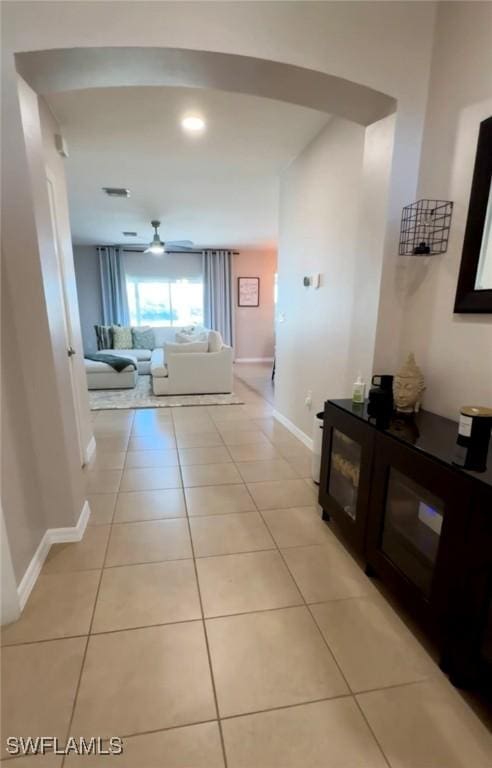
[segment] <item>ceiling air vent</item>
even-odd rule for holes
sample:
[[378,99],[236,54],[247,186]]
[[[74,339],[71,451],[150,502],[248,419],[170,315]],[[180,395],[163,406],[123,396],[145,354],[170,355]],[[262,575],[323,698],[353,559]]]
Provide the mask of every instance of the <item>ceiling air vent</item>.
[[123,231],[122,234],[127,237],[136,237],[138,233],[133,231]]
[[130,190],[125,188],[120,188],[104,187],[103,190],[108,196],[113,197],[130,198]]

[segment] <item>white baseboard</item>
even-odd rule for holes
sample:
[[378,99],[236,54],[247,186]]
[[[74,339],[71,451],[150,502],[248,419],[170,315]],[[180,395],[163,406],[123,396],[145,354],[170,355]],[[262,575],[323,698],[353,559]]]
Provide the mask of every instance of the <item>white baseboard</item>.
[[80,541],[84,534],[90,514],[89,501],[85,500],[77,525],[70,527],[64,527],[49,529],[45,532],[38,547],[17,588],[17,590],[21,611],[23,609],[35,584],[52,544],[56,543],[75,542]]
[[273,417],[289,430],[293,435],[297,438],[308,448],[312,451],[313,447],[313,440],[309,437],[301,430],[289,419],[279,412],[273,409]]
[[81,540],[85,532],[90,514],[90,507],[88,501],[85,501],[76,526],[68,527],[63,527],[50,529],[46,532],[49,534],[50,544],[59,543],[76,542]]
[[96,450],[96,441],[94,436],[92,436],[86,448],[85,453],[85,464],[89,464],[92,460],[95,454]]
[[267,363],[273,363],[274,359],[273,357],[260,357],[256,358],[236,358],[234,362],[237,363],[258,363],[262,362]]

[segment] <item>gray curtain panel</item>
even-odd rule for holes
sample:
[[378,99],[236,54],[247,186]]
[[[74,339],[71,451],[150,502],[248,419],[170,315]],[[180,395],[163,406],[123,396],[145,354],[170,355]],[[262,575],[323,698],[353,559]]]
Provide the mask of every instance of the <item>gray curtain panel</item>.
[[130,322],[122,252],[120,248],[111,246],[97,248],[99,262],[103,316],[103,324],[108,325],[116,324],[128,326]]
[[204,310],[204,323],[206,327],[220,332],[225,344],[233,346],[233,308],[232,285],[232,252],[225,250],[203,250]]

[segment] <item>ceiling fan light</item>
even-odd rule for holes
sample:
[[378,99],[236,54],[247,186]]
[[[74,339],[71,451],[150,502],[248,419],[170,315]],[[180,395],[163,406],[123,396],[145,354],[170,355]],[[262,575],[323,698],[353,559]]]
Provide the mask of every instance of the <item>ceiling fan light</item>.
[[163,255],[165,251],[165,247],[163,243],[159,242],[152,242],[149,246],[145,251],[145,253],[150,253],[154,255],[159,255],[157,256]]
[[160,236],[158,230],[160,226],[160,221],[156,220],[152,220],[151,224],[154,228],[155,232],[152,240],[148,248],[144,252],[159,256],[164,254],[165,250],[165,244],[161,241]]

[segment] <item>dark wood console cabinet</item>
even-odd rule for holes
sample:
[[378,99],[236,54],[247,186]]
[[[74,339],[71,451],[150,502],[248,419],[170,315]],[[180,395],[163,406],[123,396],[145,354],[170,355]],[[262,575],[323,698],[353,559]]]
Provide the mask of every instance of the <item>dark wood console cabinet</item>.
[[365,561],[367,573],[381,579],[435,640],[441,652],[441,664],[455,684],[467,686],[486,679],[488,661],[492,670],[492,453],[484,473],[464,470],[455,465],[457,426],[455,422],[424,411],[409,418],[395,416],[382,428],[369,417],[366,406],[353,404],[350,400],[332,400],[325,404],[324,427],[319,501],[328,524],[333,517],[346,544]]

